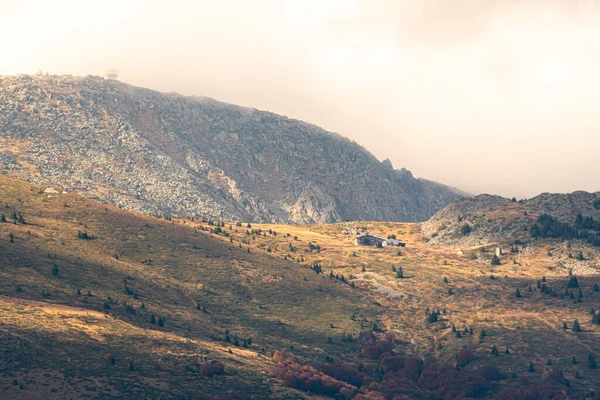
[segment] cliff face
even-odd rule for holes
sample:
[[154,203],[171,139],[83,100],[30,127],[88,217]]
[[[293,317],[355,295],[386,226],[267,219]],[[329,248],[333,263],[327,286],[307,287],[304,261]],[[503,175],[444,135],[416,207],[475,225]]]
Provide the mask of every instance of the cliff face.
[[463,194],[454,189],[414,177],[405,169],[395,170],[388,161],[380,162],[370,153],[352,141],[309,124],[271,113],[230,105],[205,98],[194,98],[162,93],[96,77],[16,76],[0,78],[0,166],[2,173],[39,183],[59,186],[131,210],[152,214],[204,217],[263,222],[325,223],[347,220],[423,221]]

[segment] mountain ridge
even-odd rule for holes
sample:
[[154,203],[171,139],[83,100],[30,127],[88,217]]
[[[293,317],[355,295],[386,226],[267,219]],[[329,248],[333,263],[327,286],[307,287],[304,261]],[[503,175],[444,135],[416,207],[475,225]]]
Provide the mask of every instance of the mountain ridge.
[[[543,193],[530,199],[517,200],[494,195],[484,194],[468,198],[460,199],[450,204],[438,212],[422,225],[421,231],[431,245],[446,247],[470,247],[484,245],[489,243],[516,240],[526,241],[531,238],[530,230],[541,215],[548,215],[559,223],[574,226],[578,214],[600,221],[600,192],[592,193],[580,190],[570,193]],[[468,229],[464,228],[468,224]]]
[[272,113],[220,102],[211,98],[160,92],[98,77],[44,76],[0,76],[0,139],[3,149],[0,158],[5,174],[47,185],[56,185],[123,208],[148,214],[266,222],[323,223],[356,220],[423,221],[450,202],[466,194],[457,190],[425,179],[417,179],[406,169],[395,170],[388,160],[380,161],[359,144],[337,133],[329,132],[312,124]]

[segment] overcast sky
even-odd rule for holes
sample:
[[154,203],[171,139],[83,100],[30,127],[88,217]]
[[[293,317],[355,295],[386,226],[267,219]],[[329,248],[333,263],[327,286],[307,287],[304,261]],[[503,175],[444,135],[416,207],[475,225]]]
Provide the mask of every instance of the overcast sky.
[[355,140],[382,160],[389,157],[396,168],[406,167],[418,176],[452,185],[473,193],[493,193],[527,198],[546,191],[600,190],[600,1],[553,0],[317,0],[73,1],[0,0],[0,74],[47,72],[51,74],[103,75],[108,68],[116,68],[122,81],[163,91],[209,96],[222,101],[268,110],[310,122]]

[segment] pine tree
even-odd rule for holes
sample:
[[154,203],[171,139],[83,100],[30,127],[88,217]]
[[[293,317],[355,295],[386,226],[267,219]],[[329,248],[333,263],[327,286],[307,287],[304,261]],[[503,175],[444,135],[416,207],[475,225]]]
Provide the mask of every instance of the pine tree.
[[156,324],[156,319],[154,314],[153,312],[150,319],[150,323],[152,324]]
[[600,292],[600,288],[596,282],[593,287],[593,291],[596,292]]
[[588,358],[588,368],[592,369],[596,369],[597,367],[597,363],[595,357],[592,353],[589,353]]
[[568,329],[567,323],[565,321],[563,324],[563,329],[566,330]]
[[403,271],[402,267],[398,267],[396,274],[396,278],[404,278]]
[[129,365],[129,369],[130,371],[134,371],[135,369],[134,365],[132,361],[130,361]]
[[428,321],[431,323],[437,322],[438,320],[438,315],[436,311],[434,311],[430,313],[428,317]]
[[498,356],[499,355],[497,347],[494,344],[491,350],[491,354],[494,356]]
[[491,265],[493,266],[497,266],[501,265],[501,263],[499,259],[496,255],[494,255],[491,260]]
[[453,293],[452,288],[448,288],[448,295],[453,295]]
[[158,321],[158,326],[160,327],[164,327],[164,320],[160,315]]
[[567,286],[569,288],[578,288],[579,286],[577,278],[575,276],[571,276],[569,279]]
[[448,283],[449,282],[446,276],[445,278],[444,276],[443,281],[444,283]]
[[528,369],[529,372],[533,372],[535,371],[533,362],[530,362]]
[[521,298],[521,294],[519,288],[516,289],[515,297],[517,298]]
[[7,222],[6,219],[5,215],[3,214],[1,214],[0,218],[0,222],[4,222],[3,223]]
[[573,329],[571,329],[575,332],[581,332],[580,324],[579,323],[577,319],[575,319],[573,323]]
[[54,264],[52,268],[52,275],[54,276],[58,276],[60,272],[59,269],[58,265]]

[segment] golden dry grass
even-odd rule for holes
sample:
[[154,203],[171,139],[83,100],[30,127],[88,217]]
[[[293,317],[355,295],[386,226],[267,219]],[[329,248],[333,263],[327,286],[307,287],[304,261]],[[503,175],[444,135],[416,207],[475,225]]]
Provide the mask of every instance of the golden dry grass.
[[[0,223],[0,342],[5,350],[0,377],[0,397],[35,397],[36,393],[58,398],[131,395],[157,397],[202,395],[206,398],[243,395],[252,390],[256,398],[282,398],[304,395],[286,388],[269,376],[271,350],[286,348],[307,359],[323,359],[327,354],[353,362],[354,346],[341,340],[347,334],[355,336],[374,322],[385,331],[394,331],[404,343],[395,350],[402,354],[433,355],[451,363],[461,347],[473,348],[478,358],[467,369],[490,363],[498,365],[506,377],[495,385],[515,385],[518,379],[510,376],[513,371],[519,376],[540,377],[550,357],[552,367],[562,370],[578,394],[600,385],[600,376],[586,367],[588,353],[600,354],[599,327],[591,324],[590,307],[600,308],[600,295],[591,289],[599,279],[596,275],[578,276],[584,295],[583,302],[541,294],[535,283],[543,276],[560,295],[566,288],[567,274],[546,255],[554,243],[542,240],[521,255],[521,265],[514,264],[510,253],[501,257],[502,266],[490,266],[491,251],[474,250],[460,257],[454,249],[433,248],[421,239],[418,224],[363,222],[311,226],[254,224],[249,228],[226,222],[221,234],[210,233],[216,227],[205,221],[167,221],[127,212],[70,194],[49,197],[37,186],[0,176],[0,203],[7,218],[14,212],[23,214],[28,224]],[[359,227],[381,236],[393,234],[408,245],[404,248],[355,247],[353,234],[343,234],[350,227]],[[207,355],[226,364],[227,375],[210,378],[198,377],[193,362],[198,355]],[[232,337],[254,340],[248,350],[223,341],[226,329]],[[466,327],[489,334],[481,342],[468,333],[457,337],[451,325],[462,331]],[[438,323],[425,322],[425,309],[445,311]],[[585,331],[577,333],[561,329],[564,321],[571,327],[576,317]],[[164,328],[148,323],[152,314],[166,318]],[[402,268],[406,279],[397,279],[391,267]],[[78,230],[94,235],[94,240],[78,239]],[[318,275],[309,266],[319,262],[324,272]],[[497,358],[489,354],[493,344],[501,350]],[[107,353],[115,356],[116,364],[107,363]],[[52,276],[53,264],[59,265],[59,276]],[[534,373],[526,371],[531,361],[537,366]],[[320,251],[309,249],[309,243],[320,246]],[[328,276],[344,276],[346,283]],[[523,297],[514,297],[518,287]],[[577,370],[583,378],[573,379]],[[130,360],[136,368],[129,371]]]

